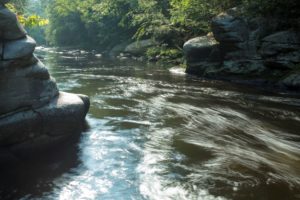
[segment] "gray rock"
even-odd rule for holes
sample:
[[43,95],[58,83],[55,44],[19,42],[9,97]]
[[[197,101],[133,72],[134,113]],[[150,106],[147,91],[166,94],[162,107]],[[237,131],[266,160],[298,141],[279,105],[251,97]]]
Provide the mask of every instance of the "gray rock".
[[78,128],[78,124],[80,124],[80,122],[84,122],[85,115],[87,114],[88,100],[83,101],[82,98],[75,94],[66,93],[64,92],[60,92],[59,95],[55,98],[45,107],[40,108],[36,110],[44,119],[48,119],[44,123],[44,130],[46,134],[51,136],[54,135],[59,135],[72,134],[72,131],[77,130],[73,128]]
[[82,99],[81,100],[84,102],[85,108],[85,113],[87,113],[89,109],[90,105],[90,100],[88,96],[81,94],[77,94],[78,97]]
[[232,75],[246,75],[248,76],[259,75],[266,70],[266,68],[260,60],[232,60],[230,61],[224,61],[223,65],[220,70],[221,72],[226,73]]
[[215,39],[220,42],[242,42],[246,41],[249,37],[249,33],[246,22],[240,18],[235,17],[230,15],[226,13],[221,13],[221,14],[214,18],[212,22],[212,28],[214,35]]
[[216,45],[218,45],[217,41],[212,37],[208,36],[203,36],[201,37],[197,37],[189,40],[184,44],[183,48],[184,54],[186,58],[188,63],[195,62],[203,61],[208,60],[212,52]]
[[[227,13],[222,13],[213,19],[212,26],[213,33],[216,39],[216,40],[220,42],[220,51],[222,56],[224,60],[239,60],[238,63],[246,63],[250,60],[256,60],[261,59],[257,52],[257,47],[258,43],[255,39],[259,38],[257,35],[259,29],[253,21],[253,27],[247,24],[247,20],[240,18],[235,15],[231,15]],[[254,31],[250,32],[251,29],[254,29]],[[229,13],[235,13],[238,11],[232,12]],[[253,32],[257,32],[257,33],[253,34]]]
[[12,41],[8,41],[4,43],[3,55],[3,59],[6,60],[12,60],[21,58],[32,54],[33,53],[36,46],[36,42],[30,37],[28,36],[22,39]]
[[267,58],[268,57],[276,56],[282,53],[287,53],[291,52],[296,51],[299,49],[299,45],[292,44],[286,43],[267,42],[263,42],[262,45],[261,52],[263,57]]
[[[17,19],[16,15],[13,13],[8,9],[4,7],[0,6],[0,38],[7,40],[14,40],[19,39],[25,37],[26,33],[25,29],[21,26]],[[3,3],[8,2],[6,1],[2,1]]]
[[261,54],[265,61],[265,65],[270,68],[279,69],[292,69],[295,63],[300,63],[300,36],[296,32],[290,31],[281,31],[268,36],[264,38],[263,37],[261,48]]
[[0,76],[0,100],[1,98],[0,107],[0,115],[3,114],[12,112],[17,111],[20,109],[31,107],[39,107],[44,105],[47,103],[58,94],[58,90],[54,81],[49,78],[49,74],[47,70],[42,63],[38,62],[38,63],[32,66],[26,68],[14,69],[8,71]]
[[10,70],[14,68],[22,68],[33,65],[34,64],[38,62],[38,59],[34,56],[30,55],[28,56],[13,60],[9,60],[1,61],[0,59],[0,73],[4,71]]
[[281,81],[285,85],[291,88],[300,88],[299,81],[299,74],[295,74],[300,63],[300,34],[298,29],[294,29],[278,31],[284,27],[284,20],[278,19],[271,19],[259,17],[253,18],[246,17],[241,14],[242,8],[235,8],[219,15],[212,20],[212,27],[213,35],[220,45],[211,46],[205,37],[196,38],[187,42],[184,46],[184,52],[186,57],[187,65],[186,73],[209,77],[217,77],[227,79],[237,78],[264,79],[269,78],[269,82],[275,83],[278,78],[288,73],[293,74]]
[[300,44],[300,38],[299,33],[297,33],[289,30],[287,31],[281,31],[268,36],[262,39],[263,42],[269,42],[278,44]]
[[216,75],[219,71],[220,67],[220,63],[216,62],[203,61],[201,62],[195,62],[188,64],[188,65],[185,72],[189,74],[194,74],[200,76],[212,76]]
[[159,43],[151,39],[146,39],[148,40],[142,40],[134,42],[130,44],[126,47],[124,52],[127,53],[134,55],[141,55],[145,53],[148,48],[153,47],[159,45]]
[[69,136],[79,132],[82,128],[87,109],[86,110],[87,104],[80,97],[74,94],[65,93],[61,93],[56,98],[52,99],[50,103],[38,109],[30,109],[0,118],[0,147],[8,147],[13,154],[22,157],[39,149],[44,149],[60,141]]
[[15,15],[1,5],[7,1],[0,0],[0,41],[3,41],[0,45],[0,100],[0,163],[15,162],[20,159],[27,158],[40,151],[50,148],[64,140],[69,136],[80,132],[90,105],[88,97],[84,95],[79,95],[64,93],[59,93],[54,79],[51,78],[47,69],[33,54],[36,44],[33,39],[25,35],[25,31],[18,23]]

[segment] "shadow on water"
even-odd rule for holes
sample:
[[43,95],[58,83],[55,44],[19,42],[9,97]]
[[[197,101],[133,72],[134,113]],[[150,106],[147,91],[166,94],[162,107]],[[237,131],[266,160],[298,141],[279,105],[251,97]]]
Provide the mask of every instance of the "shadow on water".
[[[70,136],[63,141],[56,144],[49,149],[44,150],[40,153],[38,152],[22,161],[4,166],[0,166],[0,194],[1,200],[22,199],[26,199],[41,198],[44,194],[53,190],[53,181],[65,173],[79,166],[81,162],[79,158],[79,146],[78,146],[81,136],[80,134],[76,133]],[[82,131],[88,131],[89,126],[87,121]]]

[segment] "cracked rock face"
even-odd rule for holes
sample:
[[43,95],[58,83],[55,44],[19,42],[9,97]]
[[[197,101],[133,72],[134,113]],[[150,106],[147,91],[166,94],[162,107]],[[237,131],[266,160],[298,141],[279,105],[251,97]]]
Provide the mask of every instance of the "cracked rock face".
[[89,98],[84,95],[79,95],[59,92],[54,79],[50,75],[47,69],[33,54],[36,44],[32,38],[26,35],[24,28],[20,26],[15,14],[5,8],[4,4],[8,2],[7,0],[0,0],[0,100],[0,163],[5,163],[9,161],[24,160],[37,152],[41,152],[60,143],[70,136],[81,131],[84,123],[84,120],[89,108]]
[[300,80],[299,68],[300,64],[300,37],[299,30],[294,29],[284,30],[280,30],[286,28],[278,26],[278,19],[271,20],[259,17],[255,18],[246,17],[239,14],[239,10],[235,8],[220,14],[212,20],[212,30],[215,42],[208,36],[204,36],[191,39],[185,43],[183,47],[187,63],[187,67],[186,72],[192,74],[200,75],[205,77],[237,79],[263,79],[269,82],[274,86],[279,85],[291,89],[300,89],[299,79]]

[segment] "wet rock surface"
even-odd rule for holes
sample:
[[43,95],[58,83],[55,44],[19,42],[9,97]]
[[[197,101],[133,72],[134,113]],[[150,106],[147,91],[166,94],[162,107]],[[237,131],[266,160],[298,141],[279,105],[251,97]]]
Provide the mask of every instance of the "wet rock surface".
[[8,1],[0,1],[0,76],[0,159],[3,164],[10,162],[21,161],[53,146],[60,143],[65,140],[70,136],[80,132],[84,124],[84,119],[89,109],[89,98],[84,95],[78,95],[60,92],[57,87],[55,80],[51,77],[47,69],[33,54],[37,43],[31,38],[27,36],[25,31],[18,22],[15,14],[8,10],[4,5]]

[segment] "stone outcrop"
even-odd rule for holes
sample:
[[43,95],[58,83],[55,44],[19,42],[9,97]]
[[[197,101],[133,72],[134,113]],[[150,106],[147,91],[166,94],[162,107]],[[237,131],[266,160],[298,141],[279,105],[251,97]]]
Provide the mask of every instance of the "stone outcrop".
[[186,71],[191,74],[202,75],[214,70],[216,68],[218,68],[220,61],[220,56],[219,45],[217,41],[215,40],[213,36],[209,35],[205,36],[194,38],[186,42],[183,47],[184,54],[186,58],[188,67]]
[[159,43],[151,39],[148,39],[144,40],[140,40],[132,43],[125,47],[124,53],[127,53],[131,55],[135,55],[136,56],[145,54],[146,50],[151,47],[159,45]]
[[134,42],[130,41],[126,41],[119,44],[115,46],[109,51],[108,52],[108,56],[111,58],[116,58],[122,61],[125,61],[131,59],[140,61],[144,61],[147,60],[146,55],[148,49],[152,47],[156,47],[160,46],[160,43],[152,39],[145,39],[143,40],[136,41]]
[[289,87],[294,89],[298,87],[299,74],[300,58],[300,32],[292,29],[282,30],[276,19],[253,18],[241,17],[238,9],[234,8],[215,17],[212,22],[212,29],[214,38],[207,36],[191,39],[185,43],[183,48],[187,62],[187,73],[194,74],[210,78],[241,79],[254,80],[263,79],[266,83],[270,83],[274,85]]
[[84,120],[89,108],[89,98],[84,95],[78,95],[60,92],[57,87],[55,81],[49,74],[47,68],[33,55],[36,45],[34,40],[26,35],[26,31],[22,27],[17,20],[16,15],[6,8],[4,5],[7,1],[0,0],[0,100],[0,163],[25,159],[36,153],[54,146],[63,141],[70,136],[81,131],[84,124]]

